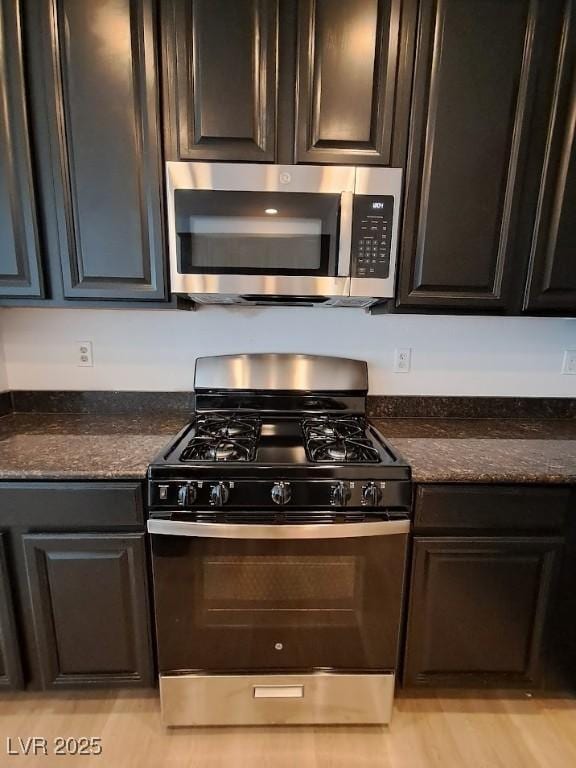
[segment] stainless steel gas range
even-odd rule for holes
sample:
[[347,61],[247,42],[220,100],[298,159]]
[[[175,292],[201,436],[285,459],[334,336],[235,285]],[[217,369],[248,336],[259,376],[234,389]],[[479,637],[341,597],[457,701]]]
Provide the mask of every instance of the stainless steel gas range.
[[410,469],[366,419],[367,363],[342,358],[265,354],[199,358],[195,374],[196,410],[190,423],[148,468],[148,495],[162,715],[166,725],[388,723],[391,715],[405,573],[411,499]]

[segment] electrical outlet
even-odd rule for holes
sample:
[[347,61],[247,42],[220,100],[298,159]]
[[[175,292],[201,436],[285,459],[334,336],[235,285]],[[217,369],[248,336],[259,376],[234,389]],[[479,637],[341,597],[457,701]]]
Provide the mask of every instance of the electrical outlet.
[[403,348],[401,349],[396,349],[394,356],[394,364],[393,371],[396,373],[409,373],[411,366],[411,348]]
[[93,349],[91,341],[76,341],[76,364],[80,367],[93,367]]
[[565,350],[563,355],[562,374],[576,374],[576,350]]

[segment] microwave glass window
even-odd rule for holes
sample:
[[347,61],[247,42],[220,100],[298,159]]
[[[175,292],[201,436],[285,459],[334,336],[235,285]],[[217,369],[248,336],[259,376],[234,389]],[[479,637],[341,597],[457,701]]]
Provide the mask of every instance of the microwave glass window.
[[185,274],[225,273],[230,274],[291,274],[321,276],[331,274],[336,258],[336,242],[339,230],[339,211],[340,195],[333,194],[239,192],[175,190],[177,239],[180,271]]

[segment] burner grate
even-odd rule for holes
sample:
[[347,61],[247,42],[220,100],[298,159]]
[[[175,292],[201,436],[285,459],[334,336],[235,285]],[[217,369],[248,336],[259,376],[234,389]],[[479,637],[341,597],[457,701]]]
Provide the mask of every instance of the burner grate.
[[377,463],[381,461],[379,452],[366,434],[367,426],[365,418],[355,417],[322,417],[307,419],[302,422],[306,453],[309,461],[316,463]]
[[206,462],[240,462],[253,461],[255,457],[261,430],[261,422],[258,417],[235,414],[231,415],[209,415],[201,414],[196,417],[195,424],[195,433],[182,452],[179,458],[181,462],[195,461]]

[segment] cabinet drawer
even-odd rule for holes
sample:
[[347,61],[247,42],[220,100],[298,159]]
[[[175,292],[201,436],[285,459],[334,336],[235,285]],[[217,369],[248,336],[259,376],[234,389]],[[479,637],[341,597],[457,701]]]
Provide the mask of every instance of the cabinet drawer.
[[144,518],[141,483],[137,482],[71,483],[56,483],[40,482],[16,483],[0,483],[0,526],[41,527],[43,531],[66,528],[91,530],[121,526],[140,527],[144,526]]
[[519,486],[430,485],[417,487],[414,527],[416,531],[447,530],[532,530],[536,529],[557,531],[562,529],[566,520],[571,493],[569,489],[535,488]]

